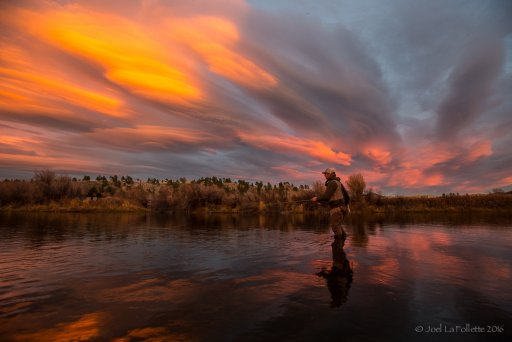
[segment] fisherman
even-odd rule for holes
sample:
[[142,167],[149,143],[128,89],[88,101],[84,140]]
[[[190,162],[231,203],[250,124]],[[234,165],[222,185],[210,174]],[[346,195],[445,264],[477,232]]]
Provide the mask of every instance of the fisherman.
[[331,228],[336,238],[340,238],[345,239],[347,235],[343,227],[343,220],[346,214],[348,214],[350,210],[348,204],[344,201],[345,196],[348,197],[339,177],[336,176],[335,168],[327,168],[323,173],[326,180],[325,184],[326,190],[322,196],[310,198],[314,202],[326,203],[330,209],[330,216]]

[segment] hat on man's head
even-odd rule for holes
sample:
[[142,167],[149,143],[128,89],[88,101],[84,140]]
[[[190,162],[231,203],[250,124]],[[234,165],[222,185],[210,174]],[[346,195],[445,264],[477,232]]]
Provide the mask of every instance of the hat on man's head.
[[324,169],[326,170],[321,173],[325,174],[332,174],[336,172],[335,169],[330,167],[331,168]]

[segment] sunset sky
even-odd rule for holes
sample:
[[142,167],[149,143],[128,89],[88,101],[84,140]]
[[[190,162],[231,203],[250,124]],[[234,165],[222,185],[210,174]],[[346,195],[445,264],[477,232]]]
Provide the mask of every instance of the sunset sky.
[[0,178],[31,178],[35,169],[48,168],[68,176],[123,175],[168,178],[212,176],[304,184],[322,179],[321,170],[333,166],[343,178],[352,173],[362,172],[369,186],[386,194],[439,194],[445,192],[488,192],[495,187],[512,190],[512,1],[410,0],[239,0],[156,0],[0,1]]

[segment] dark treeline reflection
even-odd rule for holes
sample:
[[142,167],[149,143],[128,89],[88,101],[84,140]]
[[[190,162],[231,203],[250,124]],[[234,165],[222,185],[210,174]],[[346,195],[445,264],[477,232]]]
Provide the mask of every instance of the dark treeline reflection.
[[[144,225],[148,218],[143,215],[129,214],[95,214],[45,213],[24,214],[18,213],[9,213],[0,215],[0,240],[11,238],[17,238],[23,237],[30,242],[31,247],[39,247],[46,243],[52,243],[61,241],[72,238],[95,238],[99,240],[126,239],[133,227]],[[21,237],[18,232],[23,232]]]
[[[169,229],[189,230],[193,234],[194,230],[207,230],[213,233],[217,230],[242,229],[266,229],[286,231],[299,230],[317,231],[319,233],[328,233],[328,215],[288,214],[265,215],[251,214],[223,214],[195,215],[173,214],[174,215],[124,213],[120,214],[64,213],[0,213],[0,239],[4,239],[14,235],[19,238],[19,232],[23,230],[23,235],[34,248],[46,242],[57,242],[69,238],[94,238],[102,240],[121,239],[126,239],[129,234],[143,234],[145,238],[158,238]],[[374,215],[353,214],[348,217],[345,224],[351,235],[351,244],[355,246],[365,246],[368,242],[368,236],[373,235],[384,226],[390,224],[402,226],[413,224],[441,224],[450,226],[497,225],[510,224],[512,220],[512,214],[496,214],[481,212],[476,213],[468,212],[466,213],[440,214],[431,213]]]

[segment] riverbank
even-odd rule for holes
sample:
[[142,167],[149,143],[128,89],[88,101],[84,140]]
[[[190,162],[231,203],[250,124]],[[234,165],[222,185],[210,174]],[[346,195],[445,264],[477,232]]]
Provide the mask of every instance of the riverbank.
[[142,206],[124,201],[91,201],[74,200],[63,203],[53,202],[43,204],[17,205],[9,205],[0,207],[0,212],[48,212],[71,213],[106,213],[110,212],[115,213],[144,212],[150,212],[151,210]]
[[[0,212],[45,212],[68,213],[176,213],[207,214],[243,214],[247,213],[260,214],[324,214],[328,213],[328,208],[309,204],[296,206],[292,203],[267,206],[263,204],[238,206],[210,205],[190,209],[182,208],[167,208],[163,210],[149,206],[144,206],[124,201],[111,201],[107,200],[87,201],[76,200],[66,203],[51,202],[46,204],[16,205],[0,206]],[[426,206],[396,206],[352,205],[350,213],[360,215],[391,214],[399,214],[434,213],[445,214],[456,213],[460,214],[473,212],[480,213],[512,213],[512,208],[504,206],[495,206],[491,207],[473,206],[474,207],[462,206],[430,207]]]
[[[318,181],[311,186],[305,185],[296,186],[288,181],[274,184],[259,182],[236,181],[213,177],[189,181],[185,179],[160,181],[155,179],[145,181],[135,180],[128,176],[119,178],[115,175],[108,178],[99,175],[94,181],[84,176],[83,180],[71,179],[65,176],[56,176],[52,171],[45,170],[35,173],[34,178],[29,181],[19,180],[5,180],[0,182],[0,211],[43,212],[160,212],[213,213],[279,213],[283,212],[290,213],[322,212],[328,210],[308,200],[325,192],[325,185]],[[364,186],[358,189],[348,186],[352,197],[351,208],[354,212],[386,213],[391,212],[460,212],[475,210],[512,212],[512,193],[503,191],[486,194],[467,194],[451,193],[438,196],[386,196],[369,190],[364,192]]]

